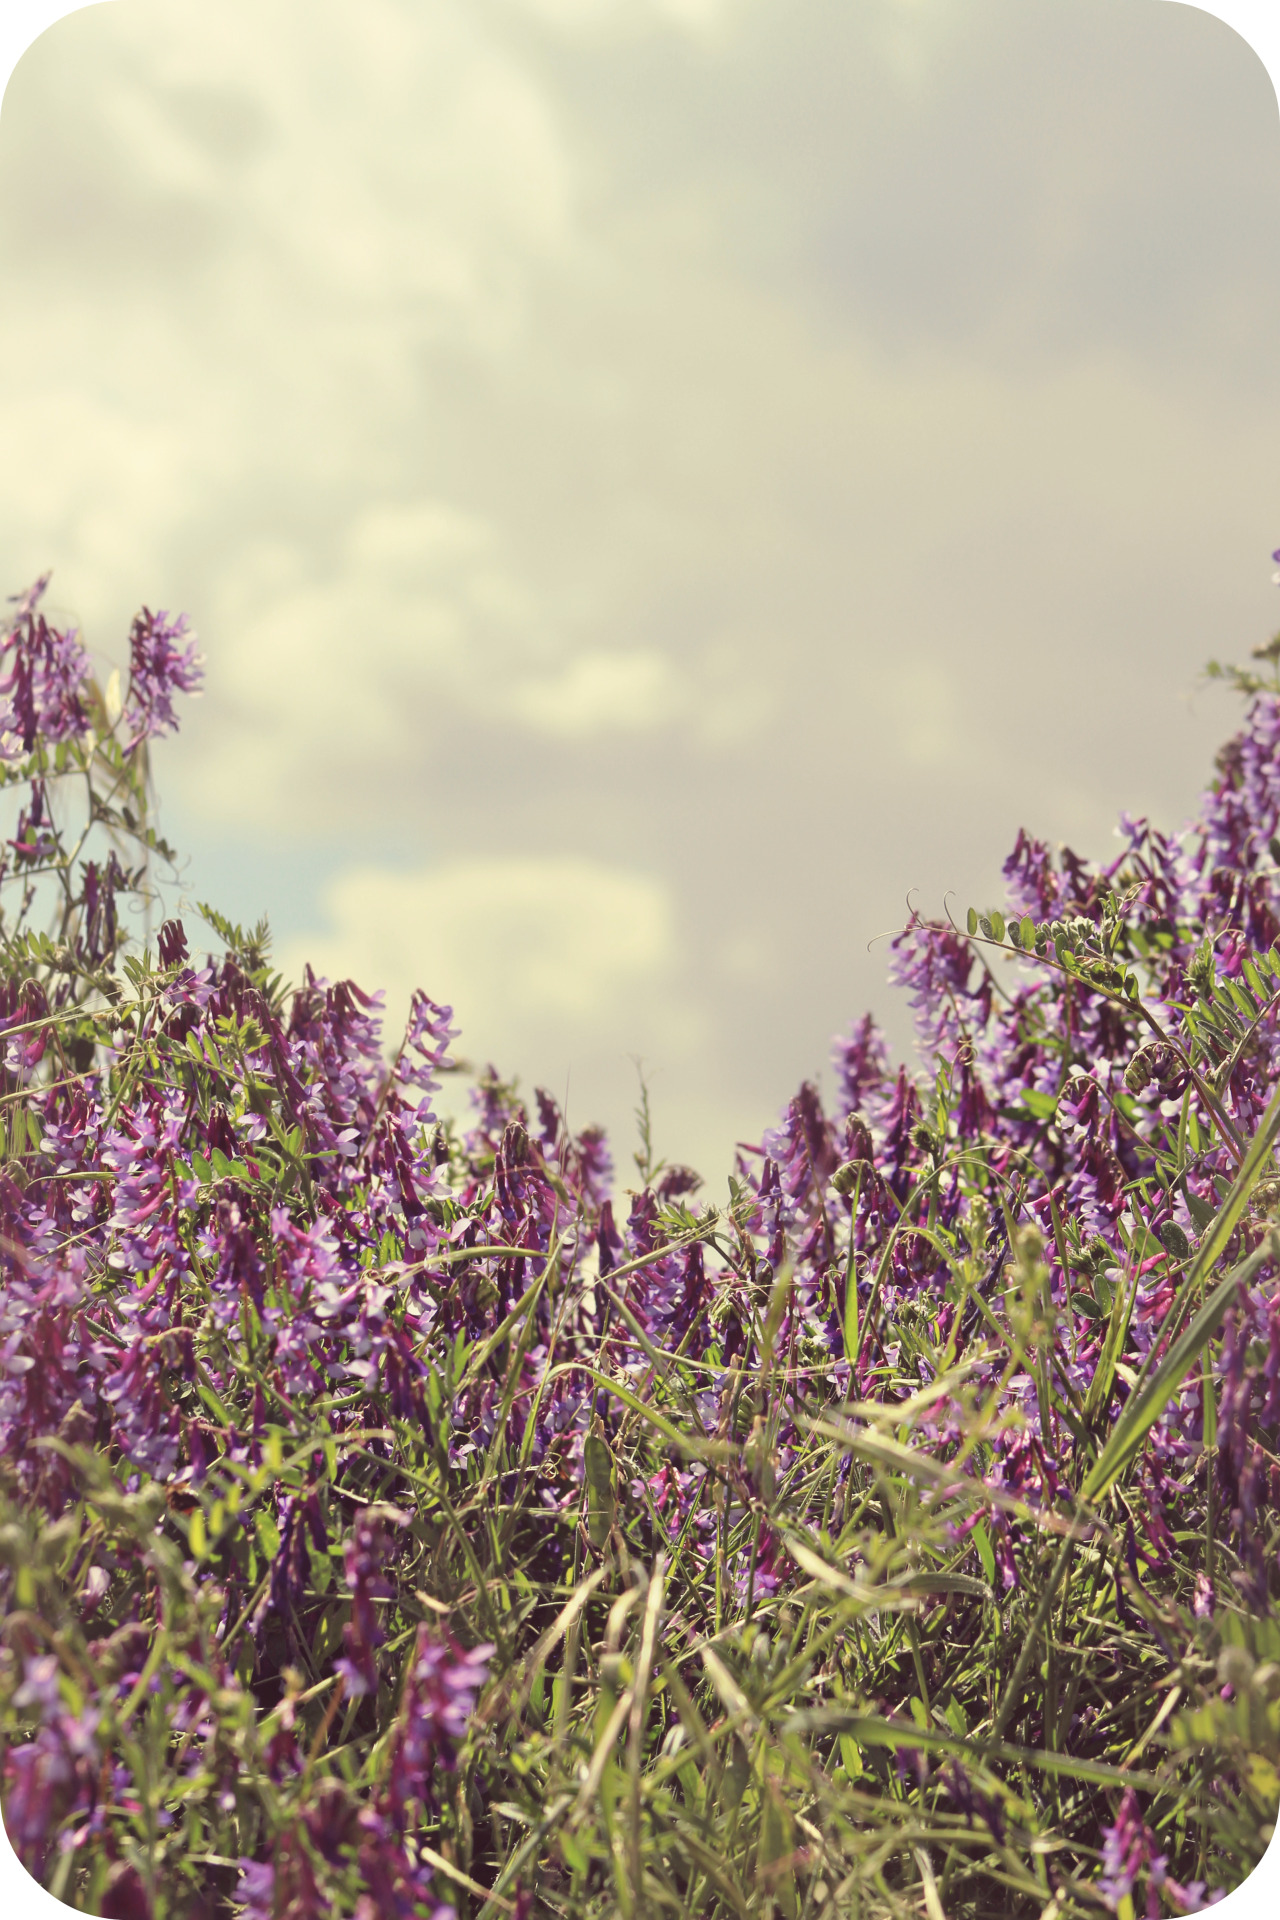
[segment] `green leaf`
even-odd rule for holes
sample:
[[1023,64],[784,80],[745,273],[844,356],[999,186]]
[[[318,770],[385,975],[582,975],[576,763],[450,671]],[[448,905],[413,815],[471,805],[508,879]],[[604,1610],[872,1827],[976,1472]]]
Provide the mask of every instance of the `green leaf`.
[[201,1561],[206,1557],[208,1546],[203,1510],[198,1506],[191,1511],[188,1526],[188,1540],[191,1553],[194,1559]]
[[198,1381],[196,1390],[200,1398],[219,1424],[227,1427],[231,1424],[229,1415],[223,1403],[214,1390],[203,1381]]
[[1022,1094],[1023,1104],[1034,1118],[1047,1119],[1053,1116],[1057,1108],[1058,1096],[1028,1087]]
[[993,909],[989,916],[993,934],[996,941],[1000,943],[1004,942],[1006,935],[1006,924],[1002,915],[998,910]]
[[1224,983],[1229,996],[1246,1021],[1251,1023],[1257,1016],[1260,1010],[1257,1000],[1237,981],[1228,979]]
[[1019,929],[1021,946],[1026,950],[1030,951],[1034,949],[1036,929],[1034,921],[1028,916],[1024,916],[1021,921]]
[[584,1443],[584,1465],[588,1496],[588,1532],[592,1545],[601,1550],[607,1540],[613,1523],[615,1507],[612,1454],[606,1441],[599,1435],[589,1434]]
[[979,924],[977,912],[971,906],[967,911],[966,922],[968,934],[974,937],[978,932]]
[[917,1594],[957,1594],[986,1599],[994,1598],[989,1584],[963,1574],[947,1572],[915,1571],[892,1583],[895,1588],[900,1587]]
[[776,1906],[788,1920],[797,1920],[799,1909],[794,1871],[789,1863],[795,1851],[794,1824],[790,1810],[772,1780],[767,1786],[763,1805],[757,1861],[757,1870]]
[[255,1531],[267,1562],[274,1561],[279,1554],[280,1538],[278,1526],[273,1516],[267,1510],[259,1510],[255,1520]]
[[790,1295],[793,1275],[790,1266],[786,1265],[782,1268],[774,1282],[767,1312],[762,1341],[762,1370],[766,1372],[772,1363],[773,1352],[777,1334],[782,1322]]
[[1121,1285],[1116,1288],[1112,1300],[1107,1333],[1085,1398],[1084,1409],[1086,1420],[1092,1420],[1109,1407],[1120,1355],[1127,1335],[1132,1308],[1137,1289],[1136,1269],[1129,1286]]
[[993,1549],[985,1523],[980,1521],[973,1529],[972,1538],[988,1581],[994,1583],[996,1569]]
[[562,1856],[566,1864],[574,1874],[585,1874],[589,1865],[589,1856],[587,1852],[567,1829],[562,1826],[556,1835]]
[[851,1208],[850,1244],[845,1276],[845,1294],[842,1329],[843,1346],[846,1360],[852,1365],[856,1363],[858,1353],[859,1331],[858,1279],[856,1265],[856,1250],[853,1229],[857,1216],[864,1167],[860,1164],[857,1173]]
[[1211,1225],[1215,1215],[1215,1208],[1200,1196],[1187,1189],[1185,1196],[1188,1209],[1197,1228],[1203,1231]]
[[1248,985],[1260,1003],[1264,1003],[1271,998],[1271,991],[1264,982],[1252,958],[1246,955],[1242,962],[1242,970]]

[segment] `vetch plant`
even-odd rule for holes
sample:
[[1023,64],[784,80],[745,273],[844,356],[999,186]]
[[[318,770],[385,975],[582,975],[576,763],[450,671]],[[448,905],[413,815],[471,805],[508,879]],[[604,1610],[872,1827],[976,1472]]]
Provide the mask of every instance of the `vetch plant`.
[[0,772],[14,815],[0,870],[0,1260],[0,1718],[5,1822],[27,1869],[76,1910],[157,1920],[583,1916],[1169,1915],[1197,1910],[1260,1858],[1280,1801],[1280,1169],[1280,640],[1231,678],[1248,702],[1193,827],[1176,836],[1131,819],[1109,867],[1019,835],[1002,905],[904,928],[891,964],[916,1013],[922,1064],[897,1068],[869,1018],[836,1043],[834,1106],[806,1083],[713,1203],[694,1172],[656,1159],[644,1100],[634,1186],[616,1180],[606,1140],[489,1069],[475,1080],[469,1128],[435,1111],[454,1036],[450,1009],[420,993],[388,1047],[379,997],[307,974],[291,988],[270,967],[270,935],[201,907],[213,950],[158,906],[147,753],[201,673],[186,621],[144,610],[132,628],[127,685],[100,689],[78,636],[48,623],[37,582],[0,631]]

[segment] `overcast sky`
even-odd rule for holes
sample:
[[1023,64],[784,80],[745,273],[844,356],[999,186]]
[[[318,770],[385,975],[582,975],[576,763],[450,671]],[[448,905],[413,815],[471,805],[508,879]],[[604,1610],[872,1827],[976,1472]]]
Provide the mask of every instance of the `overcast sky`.
[[459,1011],[462,1053],[568,1095],[571,1120],[607,1120],[628,1162],[637,1055],[649,1073],[659,1149],[702,1165],[718,1194],[735,1138],[756,1137],[803,1076],[823,1073],[831,1034],[870,1005],[905,1049],[910,1025],[885,982],[886,942],[908,909],[998,900],[1000,864],[1020,825],[1105,859],[1121,807],[1181,823],[1236,716],[1229,695],[1195,690],[1206,657],[1241,657],[1280,623],[1269,553],[1280,541],[1280,113],[1266,71],[1245,41],[1204,12],[1147,0],[347,0],[113,0],[55,24],[21,59],[0,114],[0,568],[6,593],[52,566],[51,603],[118,659],[138,604],[187,609],[207,655],[207,692],[157,766],[165,830],[190,856],[184,888],[242,918],[270,913],[282,962],[385,987],[398,1013],[415,982]]

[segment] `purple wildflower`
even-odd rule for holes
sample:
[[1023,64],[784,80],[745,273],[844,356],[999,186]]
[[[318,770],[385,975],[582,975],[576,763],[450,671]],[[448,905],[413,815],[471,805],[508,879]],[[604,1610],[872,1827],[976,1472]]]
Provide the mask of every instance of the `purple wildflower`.
[[427,1799],[431,1774],[436,1765],[452,1771],[479,1693],[485,1683],[492,1646],[486,1643],[466,1652],[448,1635],[438,1636],[425,1626],[420,1628],[391,1747],[388,1794],[396,1815],[402,1815],[410,1803]]
[[203,677],[203,666],[185,613],[172,617],[164,610],[156,614],[144,607],[134,620],[130,636],[130,682],[123,715],[126,750],[132,750],[142,742],[176,730],[178,723],[173,704],[174,692],[199,693]]
[[58,632],[37,609],[49,580],[46,573],[27,592],[10,600],[17,610],[0,632],[0,760],[14,760],[32,752],[40,735],[55,742],[87,732],[88,720],[82,695],[89,673],[89,661],[75,629]]
[[1125,1790],[1115,1821],[1103,1831],[1103,1871],[1097,1883],[1098,1893],[1113,1911],[1117,1911],[1121,1901],[1134,1895],[1140,1878],[1146,1880],[1146,1913],[1149,1920],[1160,1920],[1159,1891],[1165,1879],[1166,1856],[1157,1852],[1154,1834],[1144,1822],[1136,1790]]

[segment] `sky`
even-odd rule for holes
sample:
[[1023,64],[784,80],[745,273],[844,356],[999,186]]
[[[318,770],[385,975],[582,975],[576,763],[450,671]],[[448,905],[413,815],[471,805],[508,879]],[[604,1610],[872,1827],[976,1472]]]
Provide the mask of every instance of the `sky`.
[[170,897],[197,931],[196,900],[273,924],[278,965],[386,989],[392,1025],[416,984],[457,1010],[460,1055],[556,1093],[574,1125],[608,1124],[625,1185],[641,1061],[661,1154],[699,1166],[717,1198],[737,1140],[755,1140],[805,1076],[827,1084],[830,1038],[869,1007],[909,1055],[910,1018],[886,979],[890,936],[909,912],[999,902],[1001,863],[1020,827],[1106,860],[1121,809],[1181,825],[1237,712],[1199,677],[1207,657],[1241,658],[1280,624],[1270,551],[1280,542],[1280,111],[1258,55],[1222,21],[1164,0],[328,0],[112,0],[58,21],[20,59],[0,115],[0,592],[53,568],[49,602],[109,662],[141,603],[189,612],[206,658],[207,690],[155,761],[163,829],[188,857]]

